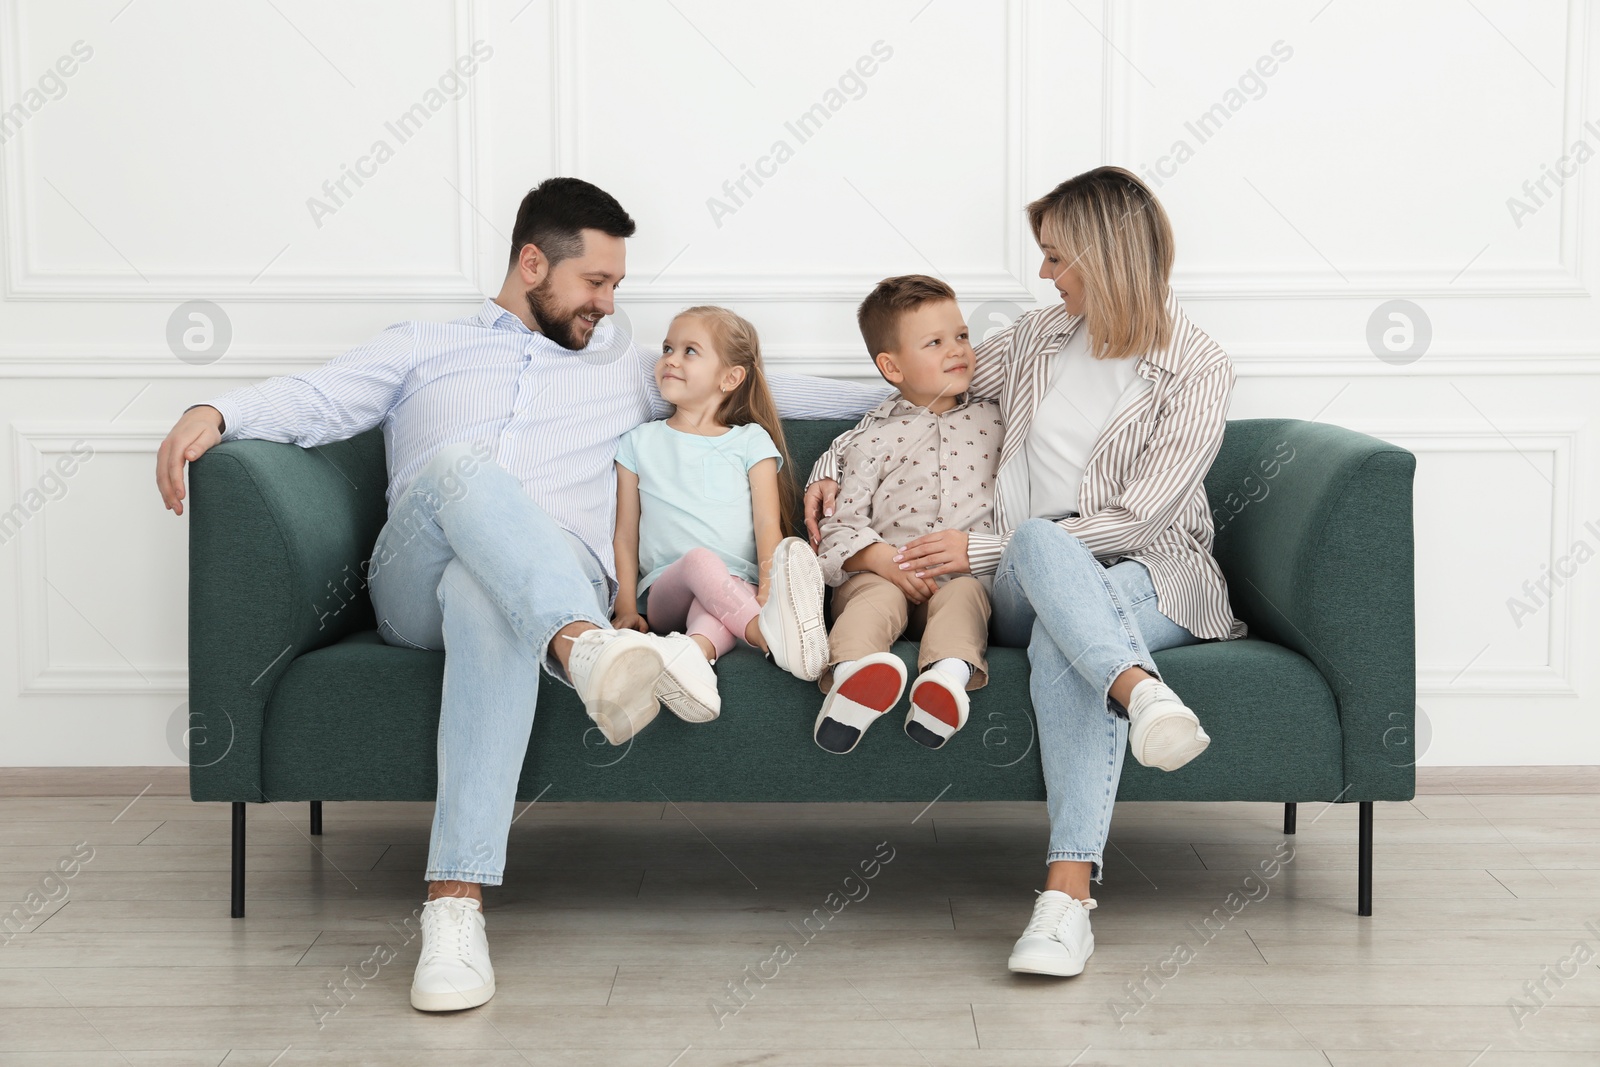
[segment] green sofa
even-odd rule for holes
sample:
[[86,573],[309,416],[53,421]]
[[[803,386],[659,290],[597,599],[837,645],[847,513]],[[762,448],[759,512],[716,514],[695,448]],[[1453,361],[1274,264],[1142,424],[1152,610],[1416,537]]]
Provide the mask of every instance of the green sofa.
[[[1402,448],[1331,425],[1269,418],[1231,422],[1205,485],[1219,526],[1215,550],[1249,638],[1165,650],[1154,657],[1165,678],[1201,716],[1213,740],[1207,752],[1177,773],[1162,773],[1126,760],[1117,796],[1126,800],[1268,801],[1285,803],[1285,831],[1293,832],[1297,801],[1359,803],[1358,913],[1370,914],[1372,802],[1414,796],[1413,455]],[[361,570],[385,518],[386,457],[382,431],[311,449],[256,440],[217,445],[192,466],[190,506],[190,781],[193,800],[233,802],[233,916],[243,916],[245,803],[310,800],[312,833],[321,832],[321,800],[432,800],[444,654],[387,646],[378,637]],[[518,790],[521,800],[825,801],[1042,800],[1045,794],[1030,701],[1026,650],[997,647],[990,652],[991,682],[974,696],[970,724],[941,751],[924,750],[888,729],[872,732],[849,758],[826,754],[810,740],[820,693],[742,648],[718,661],[725,710],[715,722],[693,726],[665,713],[625,748],[605,745],[571,690],[546,676]],[[803,471],[846,423],[816,421],[785,425],[797,468]],[[895,650],[914,665],[915,646],[902,642]]]

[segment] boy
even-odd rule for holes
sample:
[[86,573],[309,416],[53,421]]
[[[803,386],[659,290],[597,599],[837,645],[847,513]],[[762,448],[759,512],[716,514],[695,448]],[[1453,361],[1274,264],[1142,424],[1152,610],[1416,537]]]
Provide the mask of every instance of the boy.
[[840,460],[840,491],[833,516],[822,523],[818,555],[826,583],[835,587],[828,668],[818,680],[826,697],[814,726],[814,739],[825,751],[849,753],[869,726],[897,703],[906,685],[906,667],[889,649],[902,632],[922,641],[904,731],[914,740],[936,750],[967,722],[968,691],[986,683],[985,656],[990,609],[986,583],[969,574],[923,579],[898,563],[900,547],[913,538],[941,529],[993,533],[993,497],[1003,426],[997,404],[967,399],[975,358],[955,295],[947,284],[925,275],[885,278],[858,308],[858,324],[880,374],[899,390],[833,445]]

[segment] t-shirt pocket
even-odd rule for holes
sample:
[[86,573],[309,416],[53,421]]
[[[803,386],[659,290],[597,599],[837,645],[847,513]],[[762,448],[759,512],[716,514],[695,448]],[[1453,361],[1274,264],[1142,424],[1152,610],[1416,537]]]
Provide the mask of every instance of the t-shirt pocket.
[[714,449],[704,457],[703,466],[705,494],[708,500],[719,502],[734,502],[748,494],[748,475],[743,466],[741,456],[726,450]]

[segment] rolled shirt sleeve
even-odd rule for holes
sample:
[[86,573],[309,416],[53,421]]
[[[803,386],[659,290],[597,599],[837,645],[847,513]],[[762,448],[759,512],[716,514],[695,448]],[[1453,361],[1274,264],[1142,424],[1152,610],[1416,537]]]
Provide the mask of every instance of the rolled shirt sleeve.
[[393,325],[377,337],[312,370],[270,378],[258,384],[236,388],[204,402],[219,411],[223,418],[222,440],[258,439],[309,447],[344,440],[379,425],[397,402],[405,379],[414,364],[416,351],[413,324],[405,322]]

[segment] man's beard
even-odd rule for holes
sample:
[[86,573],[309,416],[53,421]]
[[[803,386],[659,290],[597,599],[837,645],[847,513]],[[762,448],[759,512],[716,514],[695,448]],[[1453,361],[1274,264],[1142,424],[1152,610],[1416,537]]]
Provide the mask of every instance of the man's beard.
[[562,309],[555,303],[548,280],[539,286],[525,292],[531,315],[540,332],[562,347],[574,351],[584,348],[588,339],[579,340],[578,330],[579,317],[576,309]]

